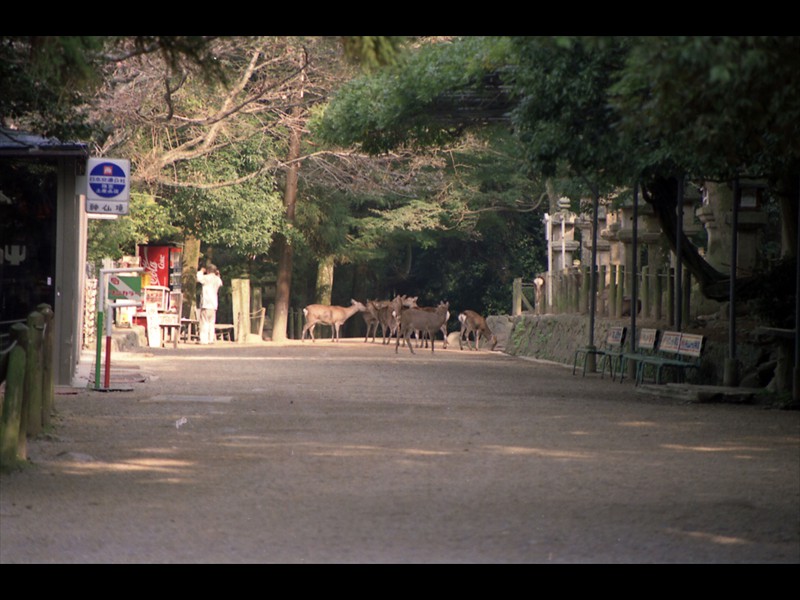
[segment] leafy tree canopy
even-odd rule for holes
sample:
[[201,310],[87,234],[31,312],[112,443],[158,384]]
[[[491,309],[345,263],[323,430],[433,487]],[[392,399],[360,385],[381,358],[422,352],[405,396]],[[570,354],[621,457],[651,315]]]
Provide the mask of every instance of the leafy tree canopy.
[[[343,86],[314,125],[315,134],[326,143],[343,147],[357,145],[363,152],[382,153],[405,145],[418,146],[444,144],[453,141],[469,122],[485,122],[504,118],[505,106],[498,106],[504,99],[504,91],[497,79],[486,78],[508,62],[508,40],[500,38],[468,37],[424,45],[414,52],[404,53],[396,63],[369,76],[355,79]],[[456,104],[461,106],[461,113],[455,110]]]

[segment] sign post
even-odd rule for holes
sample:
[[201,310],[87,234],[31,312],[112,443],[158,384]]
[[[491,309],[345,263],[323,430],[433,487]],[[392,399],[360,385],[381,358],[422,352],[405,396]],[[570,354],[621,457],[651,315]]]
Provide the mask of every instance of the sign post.
[[[101,339],[103,329],[105,312],[113,307],[130,306],[141,306],[141,276],[132,277],[112,276],[117,273],[144,273],[144,267],[127,267],[125,268],[101,269],[98,285],[97,306],[97,342],[95,368],[95,390],[101,389],[100,384],[102,344]],[[110,313],[106,322],[106,360],[105,389],[109,389],[112,322]],[[138,294],[133,291],[138,285],[132,281],[139,278],[138,289]],[[110,281],[107,288],[107,275],[113,275],[109,278],[115,282]],[[115,299],[114,303],[109,302],[113,294]]]
[[130,161],[126,159],[89,158],[87,164],[86,212],[92,214],[99,214],[111,216],[129,214],[130,186]]

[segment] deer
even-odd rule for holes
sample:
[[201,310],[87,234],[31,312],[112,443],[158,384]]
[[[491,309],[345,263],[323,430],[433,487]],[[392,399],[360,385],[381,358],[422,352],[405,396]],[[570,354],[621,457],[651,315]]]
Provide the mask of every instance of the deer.
[[[415,336],[417,339],[417,347],[428,347],[428,338],[425,333],[419,331],[415,331]],[[443,348],[446,349],[448,344],[447,339],[447,322],[449,321],[450,315],[448,310],[446,319],[440,329],[443,334]],[[437,307],[421,307],[417,306],[417,308],[430,312],[435,312]]]
[[378,314],[381,325],[383,329],[383,344],[389,344],[390,340],[393,335],[399,335],[398,330],[399,316],[404,308],[416,307],[417,297],[409,297],[405,295],[398,295],[385,306],[380,308]]
[[474,338],[475,350],[479,349],[480,339],[483,336],[491,343],[490,350],[493,350],[497,344],[497,338],[491,331],[486,323],[486,319],[476,312],[471,310],[464,310],[458,315],[458,319],[461,324],[461,328],[459,338],[459,345],[461,350],[463,350],[463,341],[466,336],[467,346],[471,350],[469,337],[472,332]]
[[313,342],[315,342],[314,329],[317,323],[332,326],[331,341],[339,341],[339,332],[341,325],[357,312],[362,312],[367,310],[366,306],[354,299],[351,299],[351,306],[347,307],[316,304],[307,305],[303,310],[306,322],[303,328],[301,338],[302,343],[308,331]]
[[372,340],[374,343],[377,332],[378,326],[381,326],[382,330],[382,334],[384,334],[385,329],[379,318],[379,313],[380,309],[389,305],[391,301],[383,300],[367,300],[365,305],[367,310],[362,313],[367,329],[365,337],[365,343],[367,342],[371,331],[372,335]]
[[406,344],[412,354],[416,354],[410,339],[411,331],[421,331],[423,335],[427,333],[430,338],[431,344],[431,352],[434,353],[434,346],[435,334],[446,322],[449,315],[449,302],[441,302],[432,313],[428,311],[417,308],[409,308],[399,314],[399,327],[396,344],[396,353],[398,352],[401,334],[403,336]]

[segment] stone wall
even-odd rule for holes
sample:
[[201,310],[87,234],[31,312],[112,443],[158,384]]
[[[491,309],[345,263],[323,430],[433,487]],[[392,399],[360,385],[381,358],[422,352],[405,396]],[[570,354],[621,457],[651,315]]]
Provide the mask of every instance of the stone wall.
[[[524,314],[514,317],[508,315],[488,316],[487,323],[498,339],[497,349],[510,355],[534,358],[559,363],[573,367],[576,349],[587,345],[589,338],[589,318],[584,315],[542,315]],[[690,332],[708,335],[699,371],[689,374],[689,383],[712,385],[722,385],[725,359],[728,353],[728,343],[720,340],[719,329],[712,333],[699,330]],[[749,387],[765,387],[769,382],[769,375],[765,379],[763,365],[771,359],[771,350],[748,342],[743,340],[737,342],[737,357],[741,363],[740,373],[741,385]],[[609,328],[620,325],[630,327],[630,319],[596,318],[595,323],[594,346],[602,347]],[[664,330],[664,325],[637,321],[637,329],[644,327],[654,327]]]

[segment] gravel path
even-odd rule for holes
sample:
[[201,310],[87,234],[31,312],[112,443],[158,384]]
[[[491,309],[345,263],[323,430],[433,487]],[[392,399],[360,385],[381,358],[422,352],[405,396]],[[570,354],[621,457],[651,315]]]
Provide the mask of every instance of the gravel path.
[[421,349],[413,356],[405,349],[360,340],[330,342],[182,345],[177,349],[137,349],[112,356],[112,391],[79,389],[57,395],[55,429],[29,444],[30,466],[0,477],[0,563],[800,563],[800,413],[747,405],[694,404],[639,394],[631,383],[574,375],[564,366],[515,358],[497,352]]

